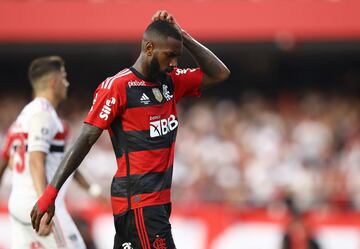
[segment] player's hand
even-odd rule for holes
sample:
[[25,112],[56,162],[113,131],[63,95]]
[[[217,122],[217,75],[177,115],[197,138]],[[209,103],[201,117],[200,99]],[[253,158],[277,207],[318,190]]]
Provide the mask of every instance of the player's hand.
[[166,21],[175,25],[181,30],[181,29],[179,25],[176,21],[173,15],[172,15],[165,10],[159,10],[153,15],[152,20],[152,21],[163,20],[161,21]]
[[40,222],[40,225],[38,233],[39,236],[48,236],[52,231],[52,226],[53,224],[51,220],[50,223],[51,224],[46,224],[48,218],[48,214],[46,212],[45,214],[42,218]]
[[39,233],[40,224],[45,213],[47,213],[47,217],[44,220],[46,225],[50,225],[51,220],[55,213],[55,205],[49,205],[46,211],[47,212],[41,212],[38,207],[38,204],[36,203],[33,208],[31,212],[31,220],[33,229],[35,229],[37,233],[38,231]]

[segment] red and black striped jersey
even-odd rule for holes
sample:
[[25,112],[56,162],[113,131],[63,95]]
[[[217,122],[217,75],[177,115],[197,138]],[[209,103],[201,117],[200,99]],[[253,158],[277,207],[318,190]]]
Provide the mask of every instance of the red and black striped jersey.
[[85,122],[103,129],[107,129],[110,135],[117,161],[118,169],[112,183],[111,190],[113,213],[120,214],[130,209],[151,205],[165,204],[170,202],[170,192],[172,177],[174,157],[174,149],[178,123],[176,104],[183,96],[200,96],[200,85],[202,81],[203,73],[199,68],[193,69],[175,69],[165,78],[157,83],[150,82],[133,68],[123,70],[114,76],[108,78],[100,84],[95,92],[93,104]]

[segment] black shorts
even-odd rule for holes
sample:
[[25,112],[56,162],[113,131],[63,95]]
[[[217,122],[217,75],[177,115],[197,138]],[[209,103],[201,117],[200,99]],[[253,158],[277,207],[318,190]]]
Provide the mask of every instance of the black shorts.
[[169,219],[171,211],[171,204],[166,204],[164,205],[148,206],[146,207],[134,209],[123,214],[114,216],[114,220],[116,232],[114,242],[114,249],[176,249],[173,239]]

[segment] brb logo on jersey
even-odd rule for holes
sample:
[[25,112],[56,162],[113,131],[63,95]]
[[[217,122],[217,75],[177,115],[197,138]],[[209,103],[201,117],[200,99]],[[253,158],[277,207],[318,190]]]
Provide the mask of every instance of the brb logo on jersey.
[[115,104],[116,103],[116,99],[114,97],[110,97],[112,98],[106,100],[105,104],[102,109],[100,114],[99,115],[100,118],[106,120],[108,119],[108,116],[111,112],[111,106]]
[[168,118],[162,119],[158,119],[161,117],[159,116],[150,117],[150,137],[152,137],[152,138],[161,136],[165,135],[169,132],[173,131],[178,125],[178,121],[176,119],[175,115],[171,114]]

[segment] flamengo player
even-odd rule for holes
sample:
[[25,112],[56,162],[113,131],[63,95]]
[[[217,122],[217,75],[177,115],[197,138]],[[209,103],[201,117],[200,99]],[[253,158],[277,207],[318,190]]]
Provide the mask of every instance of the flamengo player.
[[32,229],[29,214],[34,203],[43,192],[47,184],[53,177],[64,154],[65,139],[66,133],[64,126],[57,114],[55,109],[61,101],[65,99],[67,94],[68,83],[64,66],[64,62],[59,56],[37,58],[31,64],[29,70],[29,76],[35,96],[34,100],[25,106],[11,127],[8,147],[15,145],[16,149],[11,155],[13,171],[12,180],[12,188],[9,200],[9,211],[12,229],[12,248],[17,249],[22,248],[26,249],[41,248],[45,249],[68,248],[85,248],[83,240],[73,221],[66,210],[63,198],[66,190],[62,189],[56,202],[58,209],[57,215],[51,224],[45,224],[45,219],[41,222],[38,234]]
[[[158,11],[153,17],[153,21],[147,28],[143,36],[141,53],[133,67],[123,70],[114,76],[108,78],[100,84],[94,95],[93,105],[85,121],[81,134],[62,162],[60,167],[45,192],[35,205],[31,213],[33,227],[38,231],[41,217],[47,213],[49,222],[55,210],[54,202],[58,191],[66,179],[78,166],[104,129],[108,130],[113,144],[115,154],[117,159],[118,169],[112,183],[111,191],[113,212],[116,231],[114,249],[149,248],[173,249],[175,246],[173,241],[169,219],[171,208],[170,192],[172,175],[175,137],[178,125],[176,109],[176,104],[183,96],[199,96],[201,90],[226,80],[230,73],[226,66],[211,52],[179,27],[172,16],[165,11]],[[178,58],[181,54],[184,45],[201,68],[183,69],[176,68]]]

